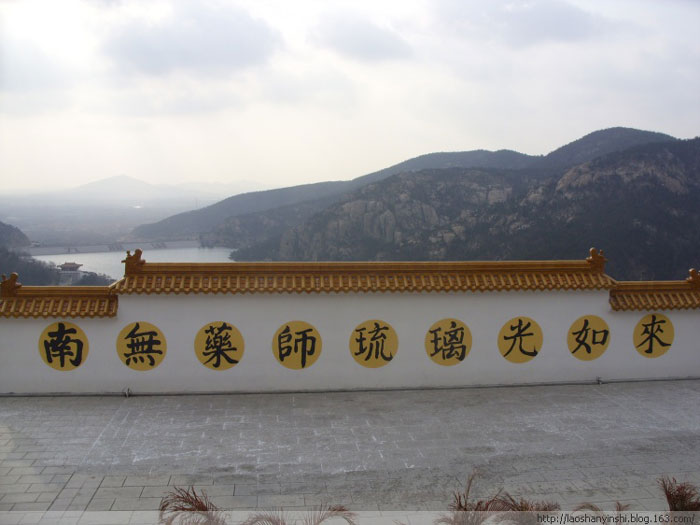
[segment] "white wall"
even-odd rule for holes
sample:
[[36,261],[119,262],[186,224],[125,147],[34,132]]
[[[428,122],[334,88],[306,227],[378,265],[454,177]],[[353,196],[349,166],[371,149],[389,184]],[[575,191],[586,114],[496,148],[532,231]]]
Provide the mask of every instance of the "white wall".
[[[118,392],[128,387],[134,392],[241,392],[434,387],[539,383],[649,378],[700,377],[700,311],[664,311],[675,326],[675,339],[668,353],[652,360],[639,354],[632,343],[632,330],[646,312],[612,312],[606,291],[542,292],[325,294],[184,295],[120,296],[117,317],[109,319],[0,319],[0,393],[85,393]],[[161,328],[167,340],[167,355],[158,368],[144,372],[129,369],[120,361],[115,348],[116,335],[128,322],[147,321]],[[55,321],[69,321],[83,328],[90,342],[89,356],[79,368],[67,372],[50,369],[40,358],[37,339],[46,326]],[[227,371],[210,370],[199,363],[193,349],[194,336],[205,323],[224,320],[237,326],[245,340],[245,353],[240,363]],[[283,323],[293,320],[308,321],[318,329],[324,342],[321,356],[313,366],[304,370],[290,370],[277,363],[271,350],[273,334]],[[362,321],[375,318],[389,322],[398,333],[399,349],[394,359],[381,369],[364,368],[354,361],[347,346],[351,331]],[[459,318],[469,326],[473,339],[472,350],[462,363],[448,368],[431,362],[424,348],[425,333],[434,322],[445,317]],[[526,364],[514,364],[505,360],[498,351],[496,336],[504,323],[517,315],[529,316],[540,324],[545,338],[539,355]],[[577,318],[589,314],[600,316],[610,325],[611,341],[607,350],[599,359],[585,363],[571,355],[566,344],[567,330]]]

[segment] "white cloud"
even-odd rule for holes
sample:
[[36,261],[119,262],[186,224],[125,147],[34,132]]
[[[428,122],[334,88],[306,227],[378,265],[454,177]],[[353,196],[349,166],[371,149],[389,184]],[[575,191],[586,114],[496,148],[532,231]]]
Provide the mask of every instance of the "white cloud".
[[586,10],[563,0],[517,0],[513,1],[495,0],[486,2],[478,0],[441,0],[436,5],[436,13],[439,24],[463,38],[484,42],[499,41],[514,47],[530,46],[555,42],[573,43],[586,41],[613,31],[617,28],[617,24],[603,16]]
[[365,17],[353,12],[337,12],[330,15],[326,15],[316,27],[311,31],[311,40],[321,46],[327,47],[346,57],[363,61],[379,61],[408,58],[412,55],[412,50],[405,40],[389,28],[381,27]]
[[265,21],[252,18],[246,11],[232,6],[223,6],[186,2],[175,2],[171,15],[155,22],[147,20],[131,21],[108,35],[104,47],[105,53],[125,72],[135,72],[153,75],[167,74],[176,71],[187,71],[209,74],[226,74],[265,63],[281,44],[279,36]]
[[16,92],[31,92],[39,90],[50,90],[63,89],[71,83],[70,78],[66,76],[64,70],[46,53],[32,41],[5,38],[0,47],[0,90]]
[[700,118],[700,40],[695,36],[700,2],[633,0],[478,0],[403,0],[399,3],[356,0],[329,3],[315,1],[193,0],[27,0],[0,5],[0,17],[5,14],[0,42],[4,55],[0,85],[0,173],[13,184],[75,184],[121,172],[153,182],[184,181],[199,177],[223,181],[254,178],[270,186],[354,177],[429,151],[510,148],[533,154],[544,153],[593,130],[618,125],[658,130],[682,137],[697,135]]
[[523,46],[534,45],[547,42],[579,42],[599,37],[615,29],[615,24],[599,15],[593,14],[563,1],[547,0],[542,0],[535,2],[513,4],[502,12],[504,23],[504,38],[514,46]]

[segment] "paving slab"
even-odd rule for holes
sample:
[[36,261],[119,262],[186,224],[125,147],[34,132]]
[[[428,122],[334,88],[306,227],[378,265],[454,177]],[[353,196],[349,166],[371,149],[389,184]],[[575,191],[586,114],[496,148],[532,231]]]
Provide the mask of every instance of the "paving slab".
[[664,510],[656,478],[663,474],[700,484],[700,380],[604,384],[431,390],[226,395],[114,397],[0,397],[0,512],[8,523],[19,514],[29,520],[44,511],[59,513],[66,522],[127,523],[138,514],[145,524],[155,516],[162,497],[175,487],[194,487],[225,509],[299,508],[323,504],[344,504],[358,511],[381,513],[446,510],[455,491],[462,491],[471,472],[480,472],[471,494],[482,498],[503,489],[517,496],[559,502],[565,510],[587,501],[610,507],[617,501],[629,503],[636,510]]

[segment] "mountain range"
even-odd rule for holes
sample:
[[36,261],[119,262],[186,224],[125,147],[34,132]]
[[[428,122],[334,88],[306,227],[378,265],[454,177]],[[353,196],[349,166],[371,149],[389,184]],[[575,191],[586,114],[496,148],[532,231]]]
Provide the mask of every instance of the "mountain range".
[[[427,169],[466,168],[487,168],[507,170],[523,170],[534,176],[544,177],[555,173],[563,168],[615,151],[621,150],[635,145],[676,139],[666,134],[625,128],[612,128],[592,133],[576,141],[561,147],[545,156],[532,156],[509,150],[490,151],[482,150],[432,153],[413,158],[390,167],[347,181],[331,181],[236,195],[199,209],[177,214],[155,223],[138,226],[132,233],[132,238],[140,240],[167,240],[189,238],[204,233],[218,232],[214,237],[207,235],[208,239],[234,247],[248,244],[249,236],[242,232],[246,240],[227,239],[221,227],[229,218],[296,205],[308,211],[318,210],[326,205],[343,200],[345,194],[397,174]],[[305,218],[310,215],[299,209],[283,213],[284,220]],[[240,228],[233,220],[232,231]]]
[[400,174],[357,191],[343,201],[318,212],[301,224],[286,230],[277,239],[245,248],[236,253],[236,259],[327,260],[452,260],[563,259],[581,258],[591,246],[602,247],[609,258],[608,273],[619,279],[677,279],[686,277],[689,266],[700,262],[700,233],[696,227],[700,220],[700,139],[690,140],[650,144],[607,155],[566,170],[562,175],[539,180],[528,179],[517,172],[456,168]]
[[612,128],[591,133],[542,156],[527,155],[510,150],[431,153],[349,181],[333,181],[232,196],[212,205],[136,228],[131,235],[148,241],[198,236],[203,244],[230,246],[237,260],[450,260],[582,258],[590,246],[602,247],[610,257],[609,272],[620,279],[663,279],[684,277],[689,265],[700,260],[700,235],[687,225],[698,224],[700,216],[696,209],[700,191],[700,139],[680,140],[665,134],[626,128]]

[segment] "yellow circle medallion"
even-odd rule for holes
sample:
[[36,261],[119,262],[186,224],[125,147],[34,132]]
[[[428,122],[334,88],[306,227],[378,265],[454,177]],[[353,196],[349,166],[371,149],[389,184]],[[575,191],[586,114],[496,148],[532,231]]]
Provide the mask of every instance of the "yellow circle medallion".
[[130,323],[121,330],[116,341],[116,347],[119,357],[126,366],[134,370],[145,371],[153,369],[159,365],[166,355],[167,346],[165,337],[158,327],[143,321]]
[[521,316],[512,319],[503,325],[498,335],[498,347],[501,354],[505,359],[513,363],[524,363],[529,361],[536,357],[541,349],[543,340],[543,335],[540,326],[533,320],[527,317]]
[[194,351],[199,361],[206,367],[215,370],[227,370],[239,363],[243,356],[244,350],[244,341],[240,332],[234,325],[221,321],[215,321],[204,325],[195,336],[194,345]]
[[446,366],[452,366],[458,364],[463,361],[470,351],[472,342],[471,334],[469,328],[464,323],[459,320],[451,318],[445,318],[434,323],[426,334],[425,341],[425,347],[427,354],[435,363]]
[[321,336],[314,326],[303,321],[291,321],[282,325],[275,334],[272,343],[272,350],[275,357],[279,363],[288,368],[296,370],[308,368],[315,363],[322,351],[322,343]]
[[398,338],[396,333],[392,326],[385,322],[380,320],[367,320],[356,327],[350,336],[349,343],[349,347],[351,354],[357,363],[365,367],[372,368],[378,368],[384,366],[394,358],[398,350]]
[[69,322],[56,322],[46,327],[39,338],[38,347],[42,360],[49,366],[56,370],[67,371],[75,369],[87,359],[89,348],[87,336],[79,326]]
[[604,319],[594,315],[587,315],[579,318],[571,325],[567,334],[567,345],[572,355],[580,360],[589,361],[596,359],[602,355],[606,350],[610,341],[610,329]]
[[669,318],[663,314],[653,313],[645,316],[639,321],[635,327],[633,334],[633,340],[636,350],[643,356],[649,358],[655,358],[664,355],[670,348],[674,339],[674,328]]

